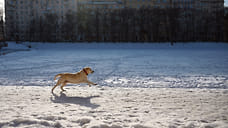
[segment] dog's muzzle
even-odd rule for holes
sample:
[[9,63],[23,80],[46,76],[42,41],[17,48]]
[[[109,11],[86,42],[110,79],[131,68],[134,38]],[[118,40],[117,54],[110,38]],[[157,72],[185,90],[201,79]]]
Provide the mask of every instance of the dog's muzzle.
[[94,71],[90,72],[93,73],[94,73]]

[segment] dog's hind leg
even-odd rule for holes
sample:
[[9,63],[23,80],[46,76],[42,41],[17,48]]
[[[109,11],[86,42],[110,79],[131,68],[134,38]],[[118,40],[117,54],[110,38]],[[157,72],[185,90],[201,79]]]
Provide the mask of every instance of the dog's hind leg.
[[58,85],[60,85],[61,84],[59,80],[54,87],[52,89],[52,94],[54,90]]
[[61,88],[62,91],[67,91],[62,88],[68,83],[65,81],[60,88]]
[[54,90],[58,85],[56,84],[52,89],[52,94]]

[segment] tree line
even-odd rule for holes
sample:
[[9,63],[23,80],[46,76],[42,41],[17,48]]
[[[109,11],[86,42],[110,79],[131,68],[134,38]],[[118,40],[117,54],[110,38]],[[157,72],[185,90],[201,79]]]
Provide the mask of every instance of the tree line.
[[[29,35],[27,35],[25,40],[30,41],[46,41],[51,42],[64,41],[81,42],[79,41],[94,42],[160,42],[164,42],[195,41],[223,41],[223,12],[217,12],[212,14],[207,11],[198,11],[194,9],[190,9],[170,8],[166,9],[156,8],[145,8],[137,9],[127,8],[115,10],[103,9],[81,9],[76,12],[68,11],[64,17],[60,17],[54,13],[48,13],[38,20],[36,19],[31,20],[29,27],[27,29]],[[58,19],[62,18],[62,20]]]

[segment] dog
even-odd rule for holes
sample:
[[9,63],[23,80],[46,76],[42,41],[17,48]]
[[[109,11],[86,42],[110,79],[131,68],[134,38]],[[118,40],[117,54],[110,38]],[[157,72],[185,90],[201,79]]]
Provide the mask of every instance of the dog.
[[91,85],[98,85],[88,80],[87,76],[90,74],[94,73],[94,72],[91,68],[87,67],[84,68],[80,71],[76,73],[63,73],[57,74],[54,78],[55,81],[56,79],[56,78],[60,77],[57,82],[55,86],[52,89],[52,94],[54,90],[58,85],[61,85],[61,87],[60,87],[62,91],[66,91],[62,88],[68,83],[76,84],[83,83],[87,83],[91,88]]

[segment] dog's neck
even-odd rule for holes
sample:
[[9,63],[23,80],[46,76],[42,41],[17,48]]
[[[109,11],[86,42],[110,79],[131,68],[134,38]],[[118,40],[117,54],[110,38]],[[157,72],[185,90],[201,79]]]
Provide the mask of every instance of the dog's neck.
[[86,75],[88,75],[87,71],[84,69],[83,70]]

